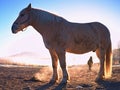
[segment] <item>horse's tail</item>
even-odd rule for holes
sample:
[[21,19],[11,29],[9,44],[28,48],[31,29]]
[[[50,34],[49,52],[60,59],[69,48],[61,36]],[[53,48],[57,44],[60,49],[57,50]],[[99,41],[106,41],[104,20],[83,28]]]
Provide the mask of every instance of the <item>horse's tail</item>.
[[110,78],[112,75],[112,48],[111,41],[108,48],[107,47],[106,56],[106,66],[105,64],[106,68],[106,73],[105,78]]

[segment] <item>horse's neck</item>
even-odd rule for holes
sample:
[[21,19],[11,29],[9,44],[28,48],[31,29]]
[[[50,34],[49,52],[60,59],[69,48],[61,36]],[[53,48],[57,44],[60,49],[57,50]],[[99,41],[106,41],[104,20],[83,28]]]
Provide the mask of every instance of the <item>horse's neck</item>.
[[55,16],[47,12],[35,9],[32,9],[32,15],[31,16],[32,20],[32,24],[31,24],[38,32],[42,34],[47,30],[51,28],[50,25],[51,27],[54,21]]
[[50,37],[52,37],[57,34],[54,33],[59,33],[63,27],[64,26],[68,24],[69,24],[67,20],[63,19],[63,18],[53,14],[43,11],[35,9],[33,9],[32,14],[32,18],[31,16],[32,20],[32,23],[33,21],[32,25],[43,37],[44,38],[50,39],[48,38]]
[[40,22],[39,15],[39,11],[37,10],[32,9],[31,12],[31,18],[32,22],[31,20],[31,26],[33,26],[38,32],[43,33],[41,32],[40,32],[39,28],[40,30],[40,24],[39,20]]

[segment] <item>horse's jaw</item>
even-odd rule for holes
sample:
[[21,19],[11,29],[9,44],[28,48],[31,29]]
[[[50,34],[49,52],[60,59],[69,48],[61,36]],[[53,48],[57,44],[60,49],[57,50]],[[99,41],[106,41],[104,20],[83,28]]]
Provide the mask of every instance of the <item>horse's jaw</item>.
[[15,31],[13,30],[12,30],[12,33],[15,34],[19,32],[21,31],[19,30],[20,31],[16,30]]

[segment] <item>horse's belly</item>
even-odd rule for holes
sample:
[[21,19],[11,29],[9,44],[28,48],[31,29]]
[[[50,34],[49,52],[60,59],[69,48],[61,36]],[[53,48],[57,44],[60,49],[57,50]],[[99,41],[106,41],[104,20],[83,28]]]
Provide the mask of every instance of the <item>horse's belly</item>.
[[92,51],[96,51],[97,47],[98,46],[94,43],[90,44],[82,44],[70,46],[70,48],[67,48],[66,51],[71,53],[80,54],[86,53]]
[[67,49],[67,52],[78,54],[80,54],[87,53],[88,52],[92,50],[88,50],[78,49]]

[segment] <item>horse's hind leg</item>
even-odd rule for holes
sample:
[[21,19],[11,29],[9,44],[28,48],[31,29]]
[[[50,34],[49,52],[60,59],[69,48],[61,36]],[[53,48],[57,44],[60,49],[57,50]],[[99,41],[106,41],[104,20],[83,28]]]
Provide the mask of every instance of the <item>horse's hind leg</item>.
[[96,79],[96,81],[102,80],[104,78],[105,72],[105,50],[101,48],[98,48],[96,51],[96,53],[100,61],[100,67],[99,71],[98,76]]
[[52,79],[51,79],[50,83],[55,83],[58,79],[57,66],[58,68],[58,58],[56,52],[52,50],[49,50],[52,60],[53,73]]
[[63,75],[63,79],[62,79],[61,83],[67,83],[67,79],[68,81],[69,79],[68,73],[66,67],[66,62],[65,57],[66,59],[65,55],[65,51],[63,50],[59,50],[61,51],[57,51],[57,53],[59,60],[62,71]]

